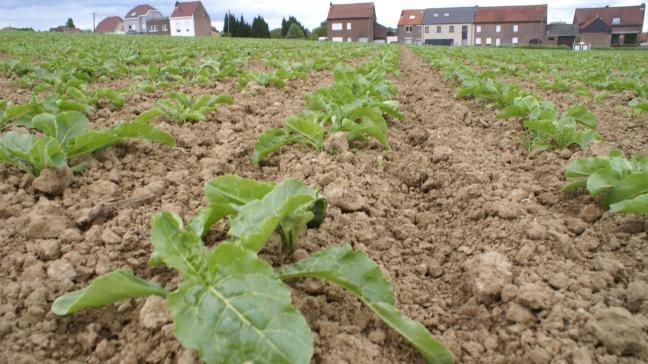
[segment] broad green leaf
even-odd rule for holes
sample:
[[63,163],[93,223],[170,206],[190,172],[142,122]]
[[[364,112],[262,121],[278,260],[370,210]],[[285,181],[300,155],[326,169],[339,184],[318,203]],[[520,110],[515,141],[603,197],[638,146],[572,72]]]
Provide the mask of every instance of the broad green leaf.
[[382,319],[415,346],[429,363],[453,363],[453,356],[443,345],[434,339],[424,326],[404,316],[394,307],[395,301],[390,285],[374,261],[359,251],[353,251],[349,244],[339,247],[331,246],[283,269],[278,273],[278,277],[284,280],[306,277],[319,278],[335,284],[347,290],[358,297],[366,304]]
[[119,142],[119,138],[112,133],[101,131],[90,131],[80,135],[79,135],[70,140],[66,147],[66,152],[69,159],[73,158],[77,156],[89,153],[99,149],[113,145]]
[[297,142],[297,138],[291,135],[285,130],[281,128],[270,128],[261,135],[255,144],[253,153],[251,158],[253,163],[257,165],[261,163],[265,158],[282,147],[289,144]]
[[285,122],[286,128],[292,133],[298,135],[314,148],[319,151],[321,151],[324,137],[324,130],[317,121],[317,117],[313,115],[306,115],[302,114],[288,117]]
[[598,121],[597,117],[588,110],[585,106],[581,105],[576,105],[569,108],[565,113],[566,117],[567,116],[573,117],[577,122],[586,126],[590,128],[594,129],[598,126]]
[[165,264],[181,273],[186,277],[193,277],[203,281],[207,267],[208,253],[207,249],[196,232],[189,229],[184,229],[182,221],[180,217],[173,213],[164,211],[155,215],[152,220],[152,227],[150,239],[155,249],[155,260],[160,260]]
[[143,122],[122,123],[115,124],[110,130],[120,139],[127,139],[136,138],[148,140],[162,144],[173,148],[176,144],[175,138],[158,128]]
[[64,146],[71,140],[76,137],[87,132],[89,122],[86,116],[79,112],[75,111],[71,111],[61,113],[55,116],[50,114],[41,114],[35,117],[32,121],[32,126],[41,131],[46,135],[55,138]]
[[607,205],[613,204],[627,199],[631,199],[639,195],[648,193],[648,171],[646,172],[632,174],[621,180],[614,180],[616,183],[612,186],[614,187],[609,193],[604,202]]
[[154,119],[158,118],[164,114],[163,112],[157,109],[154,108],[140,114],[135,118],[133,122],[136,123],[141,123],[145,124],[149,122]]
[[591,195],[594,197],[598,195],[603,192],[607,191],[613,187],[621,181],[621,177],[615,171],[608,167],[609,168],[600,169],[590,175],[587,181],[587,188]]
[[101,307],[126,299],[155,295],[162,297],[166,297],[167,292],[161,287],[155,284],[137,277],[129,270],[118,270],[106,274],[92,281],[88,287],[77,291],[71,292],[57,298],[52,305],[52,312],[58,315],[67,315],[84,309]]
[[273,189],[275,185],[272,183],[268,183],[232,175],[226,175],[217,177],[205,183],[204,192],[210,204],[230,204],[232,207],[237,208],[255,200],[261,199]]
[[614,212],[631,213],[644,214],[648,214],[648,193],[639,195],[631,199],[623,200],[619,202],[610,205],[610,210]]
[[200,237],[204,235],[212,226],[220,220],[228,216],[236,215],[237,210],[226,204],[213,204],[208,207],[201,208],[191,220],[188,224],[188,229]]
[[309,363],[313,353],[312,348],[313,342],[310,330],[304,318],[291,304],[290,290],[279,280],[275,278],[269,265],[257,258],[255,254],[231,243],[223,243],[216,248],[210,256],[209,262],[210,278],[204,282],[193,279],[185,280],[176,291],[168,295],[169,308],[174,318],[174,333],[183,346],[197,350],[201,359],[210,364],[242,363],[249,362],[261,364],[278,364]]
[[[290,216],[293,221],[298,219],[297,215],[309,213],[306,209],[317,199],[316,191],[302,182],[294,179],[289,179],[279,184],[261,199],[252,201],[241,207],[236,215],[230,222],[229,236],[237,240],[246,248],[255,252],[259,252],[273,233],[286,218]],[[289,234],[290,230],[283,233]],[[311,219],[314,214],[310,213]]]

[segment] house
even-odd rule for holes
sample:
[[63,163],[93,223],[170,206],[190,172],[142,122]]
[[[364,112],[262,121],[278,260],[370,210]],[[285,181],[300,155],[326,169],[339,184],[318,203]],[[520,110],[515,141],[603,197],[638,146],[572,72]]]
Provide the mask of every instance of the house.
[[96,26],[95,31],[96,33],[119,34],[124,34],[123,25],[123,21],[121,17],[115,16],[111,16],[104,19]]
[[425,10],[421,9],[408,9],[406,10],[402,10],[400,18],[397,27],[398,42],[401,44],[422,44],[422,30],[421,23],[422,25]]
[[383,33],[383,26],[377,23],[374,3],[364,3],[336,4],[330,3],[330,6],[327,18],[327,36],[331,41],[344,42],[359,42],[364,43],[377,41],[384,42],[388,35]]
[[187,36],[191,37],[206,36],[211,36],[211,20],[209,15],[203,5],[200,1],[193,1],[189,2],[178,2],[173,12],[170,17],[170,27],[172,36]]
[[[600,31],[604,28],[596,19],[598,18],[610,28],[610,37],[611,41],[608,46],[631,45],[639,45],[644,21],[645,11],[645,4],[634,6],[611,7],[593,8],[578,8],[575,12],[573,24],[577,24],[582,31],[586,27],[591,29],[587,32],[590,39],[594,39],[594,43],[603,46],[602,41],[606,36],[602,35]],[[591,30],[593,22],[598,24],[594,24],[596,32]],[[584,38],[583,41],[588,42]]]
[[135,34],[166,35],[170,34],[169,20],[163,16],[161,12],[146,3],[142,5],[139,5],[129,11],[123,19],[123,28],[125,33],[130,34]]
[[547,5],[514,6],[482,7],[476,7],[474,26],[475,28],[474,45],[479,46],[493,46],[541,44],[545,37],[547,18]]
[[581,39],[584,43],[591,44],[591,48],[609,48],[612,43],[612,28],[600,17],[595,17],[580,26]]
[[455,7],[451,8],[436,8],[426,9],[424,15],[422,24],[423,28],[422,38],[424,43],[430,45],[469,46],[473,45],[474,33],[474,23],[476,7]]
[[564,24],[556,23],[554,24],[548,24],[545,36],[545,44],[550,45],[563,46],[567,46],[571,48],[579,35],[580,31],[579,26],[574,24]]

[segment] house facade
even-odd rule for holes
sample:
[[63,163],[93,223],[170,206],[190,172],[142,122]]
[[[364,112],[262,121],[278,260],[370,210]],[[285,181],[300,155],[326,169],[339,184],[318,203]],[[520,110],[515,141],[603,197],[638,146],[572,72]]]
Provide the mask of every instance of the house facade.
[[548,24],[545,36],[545,45],[565,46],[572,47],[576,40],[579,35],[580,31],[578,25],[572,24]]
[[398,44],[422,44],[422,24],[425,10],[421,9],[408,9],[402,11],[397,27]]
[[332,41],[337,42],[362,42],[360,43],[374,42],[374,39],[383,40],[375,35],[381,36],[374,31],[384,28],[377,23],[374,3],[332,4],[331,2],[327,18],[327,38]]
[[[643,26],[645,13],[645,4],[634,6],[613,7],[593,8],[582,8],[576,9],[573,24],[578,25],[583,35],[583,41],[588,43],[585,37],[593,40],[597,47],[629,45],[638,45],[641,41],[641,34]],[[610,44],[604,45],[603,42],[608,38],[603,34],[607,31],[600,22],[605,23],[609,29]]]
[[172,36],[199,37],[202,36],[211,36],[211,20],[203,4],[199,1],[194,1],[190,2],[186,2],[178,3],[170,17],[170,30]]
[[424,44],[433,45],[462,46],[469,46],[473,45],[474,39],[474,23],[476,7],[455,7],[453,8],[433,8],[425,10],[422,25],[422,40]]
[[591,44],[591,48],[609,48],[612,43],[612,29],[601,17],[597,17],[580,26],[581,39],[584,43]]
[[112,16],[104,19],[96,26],[95,31],[96,33],[115,34],[124,34],[123,25],[123,21],[121,17],[116,16]]
[[542,5],[516,6],[478,7],[475,12],[474,31],[474,46],[501,46],[542,44],[545,37],[547,22],[547,4]]
[[129,11],[123,19],[123,28],[125,33],[130,34],[169,34],[169,23],[168,18],[165,18],[160,11],[147,4],[139,5]]

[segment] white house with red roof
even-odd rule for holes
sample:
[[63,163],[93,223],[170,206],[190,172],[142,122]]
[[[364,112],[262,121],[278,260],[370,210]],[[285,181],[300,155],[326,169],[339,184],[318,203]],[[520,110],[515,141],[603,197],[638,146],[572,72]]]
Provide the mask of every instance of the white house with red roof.
[[123,25],[123,21],[121,17],[115,16],[111,16],[104,19],[96,26],[95,31],[96,33],[115,34],[124,34]]
[[197,36],[211,36],[211,20],[203,4],[199,1],[193,1],[189,2],[177,2],[174,10],[170,18],[171,36],[199,37]]

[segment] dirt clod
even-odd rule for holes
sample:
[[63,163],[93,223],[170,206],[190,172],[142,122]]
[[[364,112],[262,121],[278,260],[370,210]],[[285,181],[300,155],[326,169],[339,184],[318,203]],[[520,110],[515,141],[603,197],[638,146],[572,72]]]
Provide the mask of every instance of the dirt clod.
[[648,360],[648,335],[643,331],[648,325],[646,318],[634,316],[624,308],[620,307],[610,307],[600,312],[591,319],[588,324],[594,335],[607,349],[611,353],[618,355],[637,355],[645,360]]
[[61,195],[72,181],[72,171],[67,167],[59,169],[50,169],[50,168],[43,170],[39,176],[34,179],[32,186],[35,190],[52,195]]
[[507,258],[501,254],[496,252],[489,252],[480,255],[468,264],[471,290],[473,294],[479,302],[486,304],[491,304],[498,300],[503,287],[510,282],[512,278],[511,265]]

